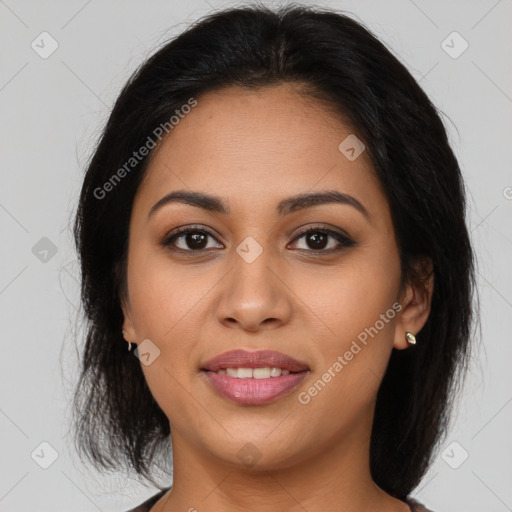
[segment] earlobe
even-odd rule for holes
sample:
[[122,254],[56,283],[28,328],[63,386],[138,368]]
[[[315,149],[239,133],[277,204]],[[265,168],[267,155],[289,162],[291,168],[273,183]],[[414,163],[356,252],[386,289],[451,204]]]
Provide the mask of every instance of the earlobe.
[[395,328],[395,338],[393,346],[398,350],[402,350],[416,343],[416,335],[424,326],[430,314],[434,283],[433,265],[430,259],[423,259],[415,264],[414,269],[414,276],[405,286],[405,291],[401,303],[402,309],[397,317]]

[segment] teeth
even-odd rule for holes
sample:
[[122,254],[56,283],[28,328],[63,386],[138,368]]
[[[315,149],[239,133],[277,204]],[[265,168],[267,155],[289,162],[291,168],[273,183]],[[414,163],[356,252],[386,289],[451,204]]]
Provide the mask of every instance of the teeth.
[[215,372],[222,375],[226,374],[231,377],[238,378],[248,378],[263,379],[273,377],[278,377],[282,375],[287,375],[291,372],[289,370],[278,368],[262,367],[264,368],[233,368],[221,369]]
[[238,368],[237,375],[238,378],[249,378],[253,377],[253,369],[249,368]]
[[287,370],[282,370],[279,368],[272,368],[270,372],[270,376],[273,377],[277,377],[281,375],[282,374],[286,375],[290,372]]

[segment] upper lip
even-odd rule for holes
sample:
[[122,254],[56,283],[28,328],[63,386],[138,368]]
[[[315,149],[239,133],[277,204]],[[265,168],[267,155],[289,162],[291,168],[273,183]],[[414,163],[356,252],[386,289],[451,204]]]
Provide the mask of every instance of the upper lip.
[[201,370],[218,371],[219,369],[234,368],[256,368],[271,367],[285,369],[291,372],[299,372],[309,370],[309,367],[304,363],[300,362],[293,358],[277,351],[269,350],[250,351],[239,349],[225,352],[217,356],[201,365]]

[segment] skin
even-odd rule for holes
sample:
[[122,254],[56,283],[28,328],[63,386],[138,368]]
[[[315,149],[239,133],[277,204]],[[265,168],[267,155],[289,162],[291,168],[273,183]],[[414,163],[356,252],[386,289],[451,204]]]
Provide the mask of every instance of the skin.
[[[150,366],[140,364],[152,393],[171,423],[174,470],[173,489],[154,505],[151,512],[171,511],[228,512],[323,511],[328,510],[398,512],[410,511],[407,505],[384,492],[372,481],[369,465],[369,443],[377,392],[393,348],[407,349],[406,332],[418,333],[429,315],[433,279],[423,287],[402,283],[399,256],[387,199],[375,175],[366,152],[351,162],[337,148],[353,130],[320,103],[299,93],[297,85],[283,84],[250,91],[233,87],[199,97],[197,106],[177,125],[153,155],[147,174],[136,195],[131,216],[127,272],[127,294],[123,303],[125,339],[137,343],[149,338],[161,352]],[[199,370],[204,361],[233,348],[278,350],[308,364],[311,371],[296,390],[270,404],[251,406],[238,405],[217,394]],[[367,327],[372,326],[396,302],[402,308],[307,405],[297,400],[300,392],[307,391]],[[334,190],[354,196],[368,212],[367,217],[351,205],[322,204],[281,217],[274,211],[278,202],[294,194]],[[182,203],[169,203],[148,217],[149,211],[162,197],[174,190],[194,190],[221,197],[229,206],[230,214],[215,213]],[[300,227],[326,227],[347,233],[357,244],[329,254],[327,250],[341,245],[333,237],[319,250],[305,237],[295,240]],[[204,227],[213,233],[201,255],[183,236],[173,244],[189,253],[172,252],[172,246],[162,247],[161,242],[176,226]],[[264,250],[250,265],[235,250],[250,235]],[[248,468],[237,454],[248,443],[254,444],[262,458]]]

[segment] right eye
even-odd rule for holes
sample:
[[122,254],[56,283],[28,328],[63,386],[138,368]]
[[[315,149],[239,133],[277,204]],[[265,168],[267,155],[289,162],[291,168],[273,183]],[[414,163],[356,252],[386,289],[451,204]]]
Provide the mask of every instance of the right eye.
[[[220,248],[224,247],[220,244],[208,247],[208,236],[215,240],[216,240],[212,233],[211,233],[203,227],[190,226],[179,228],[165,236],[164,240],[162,240],[161,245],[171,250],[176,250],[186,252],[198,252],[216,247]],[[177,243],[182,245],[180,247]]]

